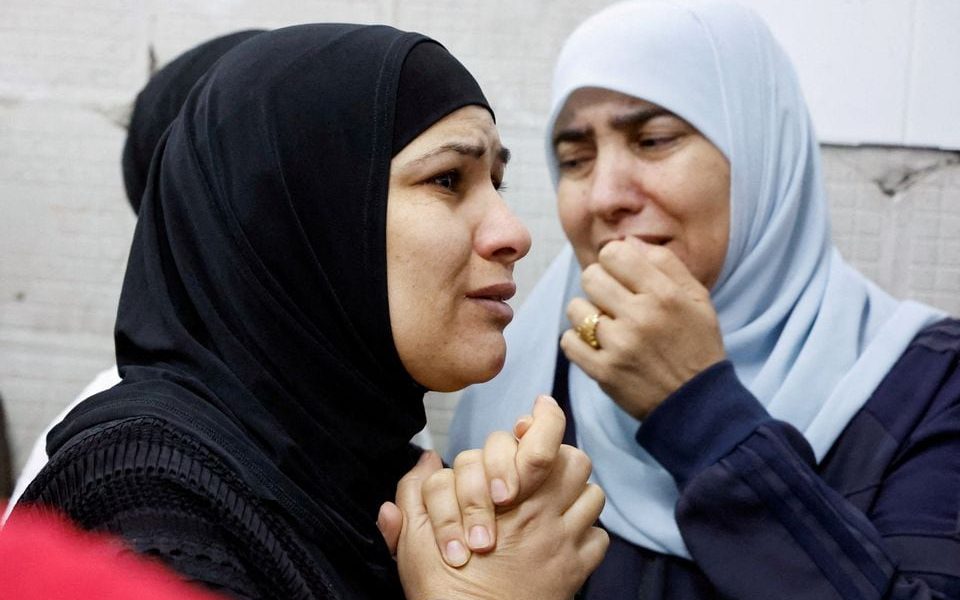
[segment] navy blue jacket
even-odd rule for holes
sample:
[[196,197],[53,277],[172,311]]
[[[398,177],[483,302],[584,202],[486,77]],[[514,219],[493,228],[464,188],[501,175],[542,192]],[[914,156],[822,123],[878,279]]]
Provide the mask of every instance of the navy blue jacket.
[[[638,431],[637,441],[673,474],[680,490],[676,519],[693,561],[649,551],[612,535],[608,554],[579,597],[592,600],[727,598],[747,599],[893,599],[960,598],[960,320],[945,320],[920,332],[818,466],[807,442],[792,426],[773,418],[738,380],[729,361],[720,362],[694,378],[657,408]],[[568,416],[567,444],[576,438],[566,387],[568,364],[561,352],[553,390]]]

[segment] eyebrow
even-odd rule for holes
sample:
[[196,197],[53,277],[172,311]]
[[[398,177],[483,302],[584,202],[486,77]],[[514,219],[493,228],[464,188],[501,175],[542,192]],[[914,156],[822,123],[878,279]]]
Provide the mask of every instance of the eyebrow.
[[[451,151],[461,155],[468,156],[477,159],[482,158],[487,153],[487,147],[483,145],[458,142],[452,142],[444,144],[409,162],[408,165],[415,165],[426,161],[434,157]],[[497,157],[505,166],[511,158],[511,151],[507,148],[502,146],[498,148]]]
[[[618,131],[623,131],[638,128],[656,117],[665,116],[675,117],[675,114],[661,107],[652,107],[641,109],[613,117],[609,122],[610,127]],[[567,128],[560,131],[553,137],[553,147],[556,148],[560,143],[567,142],[573,143],[582,141],[593,135],[593,128],[588,126],[581,128]]]

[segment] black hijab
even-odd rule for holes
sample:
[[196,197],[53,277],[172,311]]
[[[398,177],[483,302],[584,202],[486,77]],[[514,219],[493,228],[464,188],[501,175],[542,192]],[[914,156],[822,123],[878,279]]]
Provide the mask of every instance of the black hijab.
[[47,438],[49,455],[101,424],[139,416],[158,417],[199,439],[232,467],[257,494],[279,506],[304,537],[313,541],[348,580],[395,581],[395,569],[374,525],[378,506],[393,495],[397,480],[413,465],[419,453],[407,442],[424,425],[423,390],[404,370],[391,337],[386,278],[386,205],[391,156],[434,122],[465,104],[488,105],[474,79],[447,51],[427,38],[386,26],[326,25],[297,26],[260,34],[226,54],[195,87],[154,155],[123,286],[115,334],[122,383],[84,402]]
[[189,92],[202,75],[225,53],[237,45],[265,30],[245,30],[212,39],[182,54],[154,74],[135,100],[122,157],[122,170],[127,197],[135,213],[139,213],[139,207],[145,188],[151,158],[164,132],[179,112]]

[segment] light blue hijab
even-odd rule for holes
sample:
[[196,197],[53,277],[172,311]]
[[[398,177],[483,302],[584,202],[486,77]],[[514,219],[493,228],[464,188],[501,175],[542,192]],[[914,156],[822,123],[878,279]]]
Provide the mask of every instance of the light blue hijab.
[[[554,76],[552,113],[548,128],[547,152],[557,180],[549,132],[571,92],[593,86],[621,92],[663,106],[691,123],[725,154],[731,165],[731,231],[725,265],[710,295],[718,314],[726,352],[742,382],[776,418],[787,421],[803,433],[820,461],[920,329],[944,315],[919,303],[897,301],[846,264],[830,240],[827,203],[820,171],[819,149],[793,67],[764,24],[753,12],[729,2],[649,0],[618,3],[589,18],[570,36],[560,54]],[[659,552],[690,558],[673,516],[678,493],[673,477],[635,442],[639,422],[618,408],[576,365],[571,365],[569,387],[579,446],[594,460],[594,480],[605,490],[608,500],[600,519],[607,529],[636,544]],[[508,358],[503,372],[491,382],[468,389],[459,405],[450,431],[451,453],[481,445],[489,431],[511,427],[516,416],[528,412],[534,396],[551,390],[559,335],[568,327],[563,310],[572,297],[580,295],[578,265],[569,246],[555,259],[507,330]]]

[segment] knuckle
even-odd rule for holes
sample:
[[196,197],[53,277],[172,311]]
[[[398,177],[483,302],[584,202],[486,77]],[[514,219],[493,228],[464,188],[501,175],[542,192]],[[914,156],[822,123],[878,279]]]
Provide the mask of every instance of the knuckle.
[[560,450],[565,452],[565,458],[571,469],[575,472],[582,475],[585,480],[592,471],[592,462],[588,455],[581,450],[571,446],[563,445]]
[[489,434],[485,442],[485,446],[491,446],[505,444],[513,444],[515,440],[511,433],[503,430],[498,430]]
[[492,520],[492,511],[484,504],[467,500],[465,504],[460,506],[462,515],[465,519],[475,523],[475,522]]
[[435,472],[428,477],[422,484],[422,490],[425,495],[434,495],[449,489],[453,489],[452,486],[454,482],[454,475],[453,470],[449,468],[445,468]]
[[459,539],[463,533],[461,524],[458,517],[452,513],[436,514],[430,513],[430,523],[435,532],[435,537],[439,540]]
[[675,310],[681,308],[687,301],[687,297],[684,292],[679,286],[673,285],[667,285],[658,290],[657,297],[660,305],[668,310]]
[[603,270],[599,263],[592,263],[583,270],[581,276],[581,283],[585,286],[597,281],[601,271]]
[[545,448],[538,447],[532,448],[523,454],[522,459],[522,463],[529,469],[535,471],[544,471],[549,470],[552,466],[556,455]]
[[454,469],[464,468],[469,465],[481,462],[482,451],[478,449],[472,449],[459,452],[454,460]]

